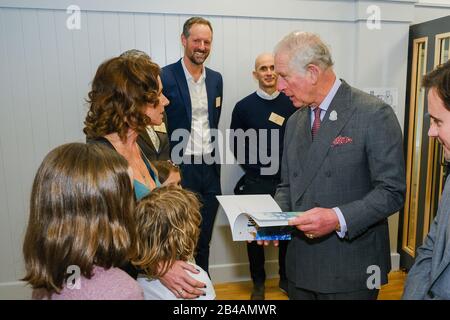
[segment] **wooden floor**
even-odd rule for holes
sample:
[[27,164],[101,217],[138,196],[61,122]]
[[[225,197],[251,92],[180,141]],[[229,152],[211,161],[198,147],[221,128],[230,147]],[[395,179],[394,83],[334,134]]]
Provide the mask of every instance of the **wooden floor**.
[[[252,288],[252,281],[246,281],[244,282],[237,282],[217,284],[214,286],[218,300],[248,300],[250,296]],[[406,273],[399,271],[389,273],[389,283],[381,288],[378,300],[400,300],[403,290]],[[288,300],[287,296],[278,289],[278,278],[274,279],[270,279],[266,281],[266,300]]]

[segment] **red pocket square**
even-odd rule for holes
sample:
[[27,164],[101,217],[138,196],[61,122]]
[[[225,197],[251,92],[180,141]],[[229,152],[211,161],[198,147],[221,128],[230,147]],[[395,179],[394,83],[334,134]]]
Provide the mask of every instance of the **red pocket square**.
[[341,136],[337,136],[332,143],[332,147],[338,146],[341,145],[348,144],[353,142],[353,139],[349,137]]

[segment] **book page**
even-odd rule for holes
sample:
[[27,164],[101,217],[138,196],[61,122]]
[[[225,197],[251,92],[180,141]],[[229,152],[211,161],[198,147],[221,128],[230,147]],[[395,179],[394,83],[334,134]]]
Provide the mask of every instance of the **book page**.
[[233,240],[237,241],[242,240],[255,240],[256,228],[254,222],[248,218],[247,212],[281,212],[281,209],[270,194],[266,194],[264,195],[236,195],[216,196],[227,217],[232,231]]
[[253,212],[248,214],[254,219],[258,226],[262,227],[279,226],[288,226],[288,220],[304,213],[302,212]]

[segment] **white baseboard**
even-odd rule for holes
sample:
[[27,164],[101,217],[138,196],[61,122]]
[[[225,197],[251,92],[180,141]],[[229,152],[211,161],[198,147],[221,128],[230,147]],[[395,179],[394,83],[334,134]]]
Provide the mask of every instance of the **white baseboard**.
[[[229,264],[211,265],[209,269],[213,284],[229,282],[249,281],[251,279],[249,271],[249,263],[248,262],[244,263],[237,263]],[[268,280],[270,278],[278,277],[278,260],[269,260],[265,262],[265,269]],[[391,271],[398,271],[400,263],[400,255],[395,252],[391,252]]]
[[27,300],[31,299],[31,295],[32,291],[30,287],[26,286],[25,282],[19,281],[15,282],[0,283],[0,300]]
[[[249,263],[247,262],[245,263],[234,263],[230,264],[210,265],[209,270],[213,284],[228,282],[233,282],[246,281],[251,280],[249,269]],[[265,260],[265,266],[266,276],[268,279],[271,278],[278,277],[278,260]]]
[[391,252],[391,271],[398,271],[400,268],[400,257],[399,253],[395,252]]
[[[249,264],[247,263],[222,264],[218,265],[211,265],[209,269],[213,284],[229,282],[249,281],[251,279],[249,271]],[[25,300],[31,298],[31,291],[30,287],[26,286],[24,282],[18,281],[16,282],[0,283],[0,300]],[[269,260],[265,262],[265,270],[268,279],[278,277],[278,260]],[[392,267],[391,271],[395,271],[399,270],[400,255],[397,253],[391,253],[391,261]]]

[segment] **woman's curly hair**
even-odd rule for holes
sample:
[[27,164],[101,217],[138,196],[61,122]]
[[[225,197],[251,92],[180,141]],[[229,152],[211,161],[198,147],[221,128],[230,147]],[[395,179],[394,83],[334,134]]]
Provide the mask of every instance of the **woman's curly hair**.
[[145,127],[150,124],[150,118],[145,115],[145,107],[149,104],[158,105],[158,99],[160,67],[148,58],[140,57],[132,59],[125,57],[115,57],[102,63],[99,67],[92,83],[92,89],[88,95],[89,110],[84,122],[85,126],[83,130],[88,139],[102,137],[108,134],[117,133],[124,142],[129,128],[139,131],[145,130]]
[[173,264],[177,260],[187,261],[192,260],[199,236],[201,220],[200,209],[200,203],[196,195],[192,192],[173,186],[165,186],[154,190],[140,201],[135,211],[136,214],[137,230],[139,236],[138,245],[138,258],[132,261],[139,269],[143,270],[148,277],[155,278],[163,276]]

